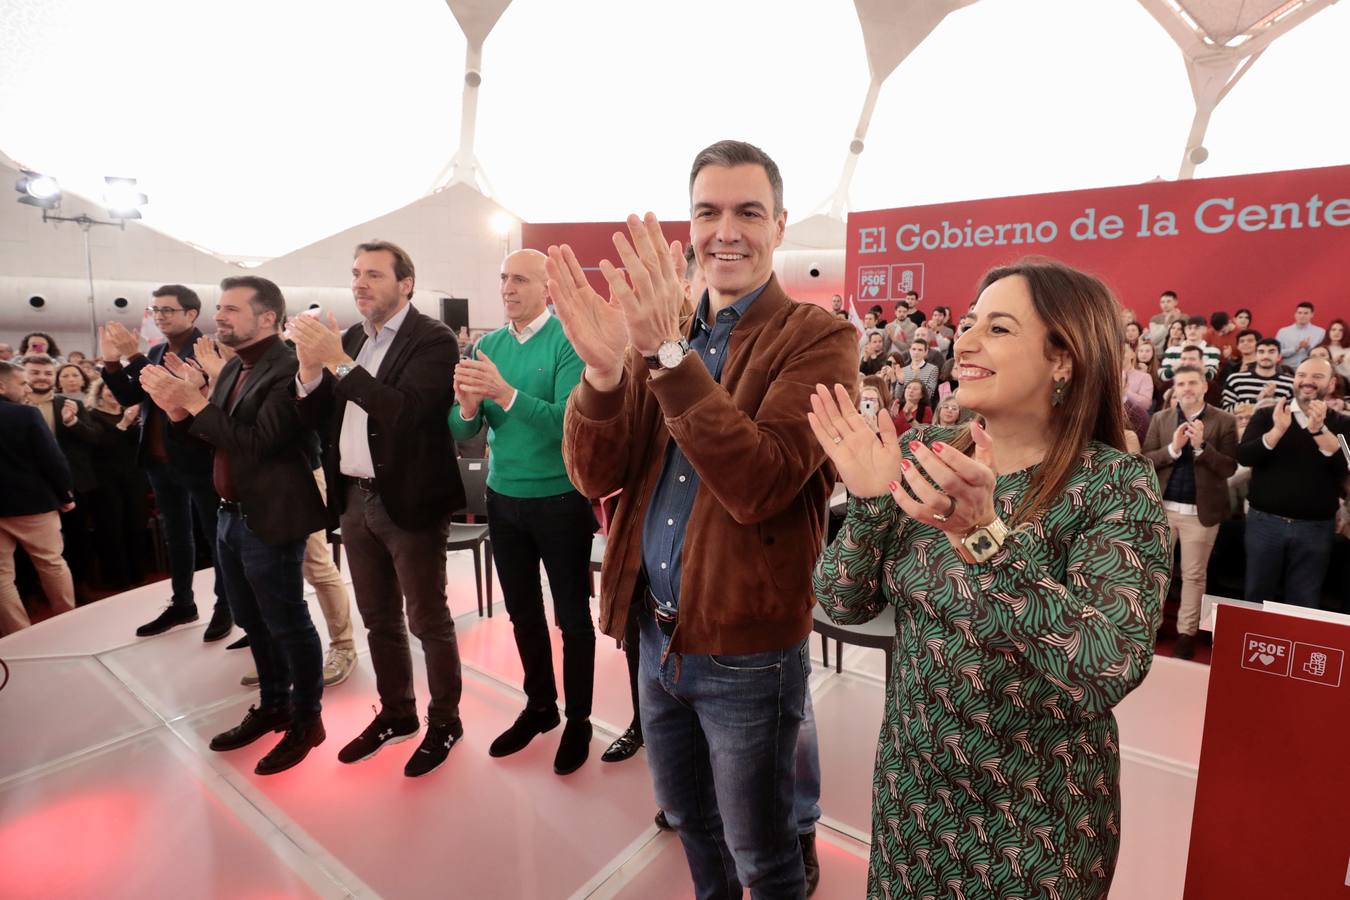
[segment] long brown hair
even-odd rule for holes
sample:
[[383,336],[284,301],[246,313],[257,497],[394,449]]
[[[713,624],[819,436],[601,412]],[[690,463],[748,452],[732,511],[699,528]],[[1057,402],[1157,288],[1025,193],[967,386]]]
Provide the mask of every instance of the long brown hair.
[[[1045,353],[1066,352],[1072,364],[1072,373],[1064,398],[1050,419],[1049,450],[1034,474],[1015,512],[1015,524],[1027,523],[1039,516],[1064,489],[1089,441],[1097,441],[1124,451],[1125,416],[1120,397],[1123,331],[1120,305],[1105,284],[1097,278],[1050,259],[1028,258],[1011,265],[992,269],[983,277],[978,292],[1007,277],[1020,276],[1027,282],[1035,311],[1047,328]],[[970,454],[974,445],[967,426],[952,445]]]

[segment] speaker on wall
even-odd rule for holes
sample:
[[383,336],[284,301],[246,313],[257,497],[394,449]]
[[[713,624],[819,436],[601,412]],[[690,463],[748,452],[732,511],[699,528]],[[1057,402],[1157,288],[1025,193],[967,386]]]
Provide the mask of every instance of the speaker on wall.
[[442,322],[458,333],[461,328],[469,328],[468,298],[441,297],[441,314]]

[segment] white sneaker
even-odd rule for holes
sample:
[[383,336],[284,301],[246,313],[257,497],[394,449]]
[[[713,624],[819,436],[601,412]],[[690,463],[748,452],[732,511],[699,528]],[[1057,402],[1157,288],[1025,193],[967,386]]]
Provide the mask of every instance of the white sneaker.
[[324,685],[330,687],[340,684],[349,678],[355,666],[356,660],[356,652],[352,649],[347,649],[330,646],[325,657],[323,669],[324,676],[323,681]]

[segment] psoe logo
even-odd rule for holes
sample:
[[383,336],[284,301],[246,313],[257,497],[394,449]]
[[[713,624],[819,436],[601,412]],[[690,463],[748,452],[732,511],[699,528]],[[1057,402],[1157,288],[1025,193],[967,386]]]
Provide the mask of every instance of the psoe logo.
[[858,279],[857,296],[859,300],[868,300],[883,299],[889,297],[889,286],[890,266],[860,266],[858,272]]
[[1244,638],[1241,667],[1284,677],[1289,677],[1293,652],[1293,643],[1288,640],[1252,633],[1247,633]]
[[922,298],[924,294],[924,263],[902,263],[891,265],[890,277],[894,297],[899,298],[911,291],[915,292]]

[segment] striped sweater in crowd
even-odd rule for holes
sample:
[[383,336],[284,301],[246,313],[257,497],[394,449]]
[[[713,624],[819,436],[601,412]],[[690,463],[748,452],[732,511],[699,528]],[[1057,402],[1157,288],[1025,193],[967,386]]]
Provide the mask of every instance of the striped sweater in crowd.
[[1229,375],[1225,383],[1222,395],[1222,407],[1231,412],[1238,404],[1256,404],[1262,399],[1261,392],[1270,383],[1275,383],[1275,390],[1272,399],[1293,397],[1293,376],[1280,370],[1268,377],[1260,375],[1253,367],[1235,372]]

